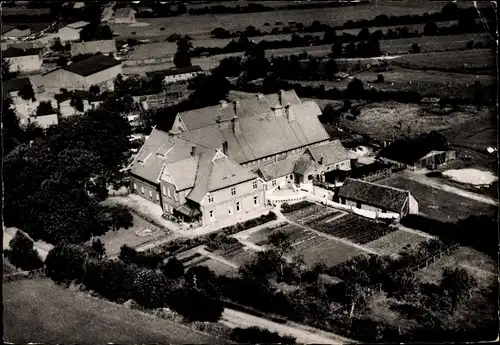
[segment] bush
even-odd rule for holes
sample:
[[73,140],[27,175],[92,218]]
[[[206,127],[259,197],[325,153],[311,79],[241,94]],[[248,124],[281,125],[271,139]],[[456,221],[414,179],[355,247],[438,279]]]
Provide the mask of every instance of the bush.
[[233,329],[230,335],[230,340],[234,341],[238,343],[263,344],[269,344],[273,343],[280,344],[296,344],[296,339],[290,336],[282,336],[275,332],[268,331],[268,330],[253,326],[248,328],[237,328]]
[[13,239],[9,242],[10,249],[7,256],[11,264],[15,266],[24,270],[32,270],[37,269],[43,267],[43,263],[40,257],[37,252],[33,247],[33,242],[25,235],[21,231],[17,231]]
[[315,204],[309,201],[301,201],[297,203],[291,204],[284,203],[281,205],[281,209],[282,213],[289,213],[297,211],[311,206]]
[[198,290],[192,289],[186,290],[178,290],[172,297],[169,303],[169,307],[190,321],[204,321],[215,322],[219,320],[224,309],[224,305],[220,299],[213,298]]
[[184,274],[184,267],[181,261],[174,257],[171,257],[164,263],[160,265],[160,269],[165,276],[169,278],[178,278],[183,276]]
[[120,250],[119,259],[125,263],[130,264],[135,264],[139,266],[152,269],[156,269],[164,259],[164,255],[150,251],[142,252],[138,252],[133,248],[126,245],[123,245]]
[[74,282],[79,283],[83,276],[84,271],[83,269],[86,257],[86,254],[83,248],[77,245],[71,244],[64,244],[64,243],[54,247],[48,254],[45,261],[46,269],[46,275],[57,283],[69,284],[69,283]]

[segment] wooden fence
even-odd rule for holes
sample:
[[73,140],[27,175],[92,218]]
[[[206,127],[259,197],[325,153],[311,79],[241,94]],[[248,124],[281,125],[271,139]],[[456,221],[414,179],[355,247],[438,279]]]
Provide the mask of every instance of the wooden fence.
[[416,265],[411,268],[412,271],[419,271],[426,268],[431,264],[437,260],[443,257],[443,255],[448,255],[458,249],[460,245],[457,243],[452,245],[446,249],[443,250],[431,257],[427,258],[420,263]]

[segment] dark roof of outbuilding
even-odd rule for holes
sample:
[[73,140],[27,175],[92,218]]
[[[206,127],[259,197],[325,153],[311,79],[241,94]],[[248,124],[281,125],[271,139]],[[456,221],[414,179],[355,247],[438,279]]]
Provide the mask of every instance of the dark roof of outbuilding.
[[2,84],[2,96],[5,97],[7,96],[9,92],[22,90],[20,89],[23,87],[29,85],[31,85],[31,82],[29,78],[15,78],[17,79],[12,79],[4,81]]
[[377,206],[383,209],[399,213],[403,206],[409,196],[409,191],[364,181],[350,178],[347,178],[339,190],[338,196],[349,199],[372,205]]
[[2,57],[5,58],[19,57],[24,56],[37,55],[41,52],[40,51],[39,49],[23,49],[14,47],[10,47],[3,51],[2,52]]
[[118,60],[101,54],[98,54],[90,57],[84,60],[78,61],[66,66],[62,67],[62,69],[78,74],[85,77],[102,71],[118,65],[122,63]]
[[412,165],[420,159],[432,151],[444,151],[448,149],[447,139],[442,135],[436,132],[432,132],[428,133],[425,133],[415,138],[409,139],[399,139],[395,141],[390,145],[384,148],[379,152],[379,156],[388,159],[406,164]]

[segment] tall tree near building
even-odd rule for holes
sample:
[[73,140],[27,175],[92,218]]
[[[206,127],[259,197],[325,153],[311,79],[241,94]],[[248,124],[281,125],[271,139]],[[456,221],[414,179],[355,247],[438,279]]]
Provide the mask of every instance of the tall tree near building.
[[180,68],[183,67],[188,67],[192,65],[191,62],[191,53],[193,46],[190,40],[187,36],[184,36],[184,37],[178,40],[177,43],[177,51],[174,57],[173,61],[176,67]]
[[113,38],[113,34],[109,26],[101,24],[98,22],[93,22],[85,26],[84,26],[80,32],[80,39],[85,42],[85,41],[104,40],[109,40]]
[[8,252],[8,258],[11,264],[24,270],[30,270],[37,269],[43,266],[43,263],[40,257],[36,251],[33,247],[33,242],[20,231],[17,231],[13,239],[9,242],[10,249]]

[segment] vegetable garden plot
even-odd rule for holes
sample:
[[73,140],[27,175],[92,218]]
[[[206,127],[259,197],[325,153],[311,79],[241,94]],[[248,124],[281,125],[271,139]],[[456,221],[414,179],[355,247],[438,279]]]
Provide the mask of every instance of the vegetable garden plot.
[[285,214],[292,220],[301,223],[305,223],[319,217],[327,217],[338,213],[340,212],[334,209],[317,204],[313,204],[305,208]]
[[427,238],[417,233],[401,230],[397,230],[375,240],[367,244],[367,246],[382,255],[389,255],[399,253],[406,245],[415,246],[422,242]]
[[396,229],[390,229],[387,225],[372,221],[356,215],[348,214],[350,215],[343,216],[332,222],[318,221],[309,222],[307,225],[316,230],[335,236],[343,238],[361,244],[366,244],[394,231]]

